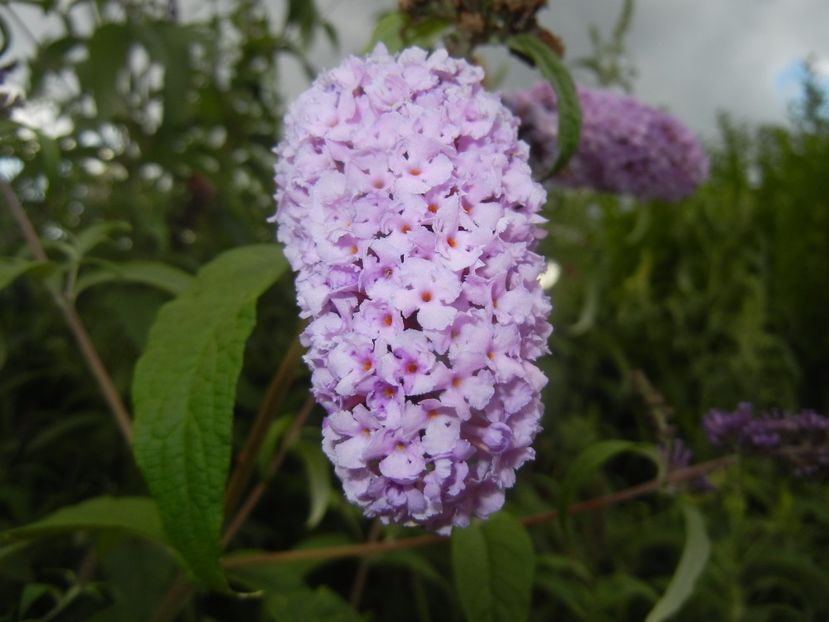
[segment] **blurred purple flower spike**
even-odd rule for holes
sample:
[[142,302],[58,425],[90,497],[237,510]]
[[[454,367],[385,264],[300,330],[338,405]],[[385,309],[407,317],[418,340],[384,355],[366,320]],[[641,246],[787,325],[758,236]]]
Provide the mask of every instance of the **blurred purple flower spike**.
[[[577,88],[583,116],[581,141],[577,151],[564,169],[554,177],[555,183],[571,187],[587,188],[605,192],[628,194],[640,199],[651,200],[677,201],[691,194],[708,177],[709,163],[704,150],[692,132],[672,116],[642,103],[630,96],[607,90],[589,88],[578,84]],[[541,167],[551,166],[557,154],[557,102],[555,93],[548,82],[540,82],[530,89],[506,94],[503,98],[506,104],[521,120],[520,136],[530,144],[534,161]]]
[[829,418],[807,410],[794,415],[775,412],[756,415],[751,404],[743,402],[732,412],[713,410],[705,417],[703,422],[706,433],[711,443],[717,447],[729,448],[773,455],[791,463],[798,474],[809,475],[829,466]]

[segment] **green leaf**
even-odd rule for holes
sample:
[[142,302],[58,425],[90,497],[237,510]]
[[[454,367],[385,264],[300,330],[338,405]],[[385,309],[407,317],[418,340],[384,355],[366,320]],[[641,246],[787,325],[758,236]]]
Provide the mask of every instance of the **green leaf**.
[[27,260],[14,257],[0,257],[0,290],[4,289],[19,277],[25,274],[29,271],[40,266],[47,265],[42,262],[31,260]]
[[290,592],[270,594],[266,596],[265,601],[266,607],[275,622],[291,622],[295,621],[312,622],[358,622],[364,619],[354,610],[337,594],[325,587],[320,587],[315,591],[308,589],[298,590]]
[[112,117],[122,103],[118,88],[118,73],[126,66],[127,53],[132,42],[132,29],[128,23],[117,23],[111,22],[96,28],[87,44],[88,58],[77,66],[77,75],[83,92],[92,94],[96,105],[98,118],[103,121]]
[[390,53],[394,53],[403,48],[403,41],[401,32],[407,22],[406,16],[402,13],[398,11],[392,11],[382,16],[378,21],[372,34],[369,45],[367,47],[367,51],[371,51],[377,44],[382,42],[387,48]]
[[146,350],[137,363],[133,383],[135,422],[133,448],[137,462],[158,505],[167,534],[196,577],[212,587],[225,590],[226,584],[219,562],[224,488],[230,461],[233,406],[245,342],[255,325],[256,299],[286,271],[287,264],[278,246],[269,244],[243,247],[226,252],[201,269],[190,287],[161,309],[150,333]]
[[61,597],[61,593],[59,589],[54,586],[47,583],[42,583],[35,582],[25,585],[21,593],[18,610],[21,615],[25,615],[32,607],[37,602],[48,596],[52,605],[60,601]]
[[310,529],[316,527],[322,519],[328,507],[332,492],[329,462],[322,452],[319,445],[306,442],[300,442],[293,448],[302,460],[308,480],[308,493],[310,502],[309,515],[305,525]]
[[112,604],[92,618],[83,618],[87,622],[146,622],[152,619],[170,585],[174,579],[178,569],[168,552],[143,541],[132,538],[100,538],[96,547],[97,567],[96,575],[104,583]]
[[106,221],[93,224],[74,236],[73,244],[72,245],[78,257],[82,257],[101,244],[112,239],[113,234],[130,232],[131,228],[129,223],[122,221]]
[[81,530],[110,530],[125,531],[161,543],[166,542],[156,504],[151,499],[144,497],[115,497],[103,496],[90,499],[74,505],[65,507],[36,522],[9,530],[3,533],[3,537],[8,539],[23,540],[41,538]]
[[303,46],[307,46],[311,43],[313,38],[314,28],[319,18],[316,6],[314,0],[288,0],[286,23],[298,25]]
[[61,151],[56,140],[38,129],[31,128],[36,134],[39,145],[39,151],[38,155],[44,173],[51,184],[55,183],[59,176],[59,169],[61,158]]
[[257,457],[257,466],[259,471],[260,477],[265,478],[269,465],[277,450],[278,445],[283,436],[285,436],[293,423],[294,418],[287,415],[283,415],[275,420],[270,424],[262,442]]
[[689,503],[684,503],[683,508],[686,534],[684,548],[677,568],[664,594],[656,604],[646,618],[646,622],[661,622],[668,619],[680,610],[683,604],[692,595],[697,580],[704,569],[710,553],[711,546],[706,532],[704,518],[697,508]]
[[68,35],[57,39],[40,43],[34,56],[29,63],[29,83],[30,87],[26,92],[31,94],[40,93],[43,86],[44,78],[51,73],[58,73],[67,66],[71,64],[69,58],[75,47],[80,45],[82,41],[73,35]]
[[505,42],[511,50],[532,61],[545,79],[549,81],[556,93],[558,110],[558,127],[557,138],[558,156],[551,169],[543,178],[545,179],[560,171],[567,163],[577,149],[580,141],[582,118],[581,110],[574,82],[568,70],[559,57],[552,49],[539,39],[531,35],[521,34],[508,37]]
[[418,551],[411,551],[404,550],[398,551],[385,552],[381,554],[367,558],[367,561],[371,567],[384,568],[400,568],[405,569],[428,581],[435,586],[440,588],[448,592],[451,591],[444,578],[433,566],[431,562],[427,559]]
[[193,25],[185,26],[162,21],[154,21],[146,24],[136,32],[136,35],[145,46],[151,58],[164,68],[164,76],[162,93],[163,109],[163,121],[165,125],[179,126],[187,121],[191,114],[188,97],[193,73],[193,65],[191,55],[192,46],[199,43],[209,44],[210,40],[206,32]]
[[404,45],[409,46],[418,46],[424,48],[431,48],[439,37],[451,27],[452,22],[448,20],[437,18],[429,18],[425,19],[419,19],[407,25],[404,30]]
[[79,278],[75,290],[76,296],[91,287],[104,283],[120,281],[147,285],[177,296],[193,282],[193,276],[184,271],[160,262],[146,261],[134,261],[125,263],[101,262],[102,268],[87,272]]
[[652,445],[622,440],[608,440],[591,445],[577,456],[571,463],[567,470],[561,487],[559,505],[561,523],[566,529],[569,509],[582,485],[602,467],[608,461],[624,453],[632,453],[640,455],[652,461],[657,467],[657,476],[662,477],[664,470],[664,465],[658,450]]
[[532,543],[523,525],[507,513],[500,513],[483,522],[474,524],[467,528],[454,530],[451,539],[453,572],[455,584],[466,618],[471,622],[523,622],[529,615],[535,558]]

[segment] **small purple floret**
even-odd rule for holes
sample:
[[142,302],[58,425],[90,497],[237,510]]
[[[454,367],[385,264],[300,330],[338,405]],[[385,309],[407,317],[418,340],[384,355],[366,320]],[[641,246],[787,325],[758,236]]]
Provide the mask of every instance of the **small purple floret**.
[[311,320],[302,335],[315,396],[328,413],[323,423],[323,448],[342,481],[347,498],[386,522],[418,524],[443,533],[502,508],[505,489],[513,485],[517,468],[534,457],[533,444],[542,411],[540,392],[547,380],[533,362],[547,351],[549,301],[537,282],[546,262],[534,251],[544,220],[538,215],[547,195],[531,176],[528,146],[518,139],[518,120],[481,85],[483,70],[441,52],[407,49],[394,58],[380,45],[368,58],[352,57],[322,76],[292,105],[286,117],[284,138],[276,150],[278,237],[295,272],[301,316]]
[[[561,185],[614,193],[629,194],[640,199],[655,199],[676,201],[690,194],[707,178],[709,167],[707,156],[694,134],[676,119],[629,96],[608,90],[589,88],[578,84],[577,89],[583,117],[582,135],[579,148],[565,168],[553,179]],[[521,120],[520,136],[531,145],[533,157],[540,166],[549,167],[557,155],[557,98],[549,82],[540,82],[531,89],[504,95],[504,101]]]

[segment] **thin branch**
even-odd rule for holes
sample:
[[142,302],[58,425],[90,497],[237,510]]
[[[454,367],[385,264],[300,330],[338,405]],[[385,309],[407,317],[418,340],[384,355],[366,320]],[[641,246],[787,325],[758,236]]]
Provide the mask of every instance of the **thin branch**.
[[48,258],[37,234],[31,222],[25,212],[9,182],[3,177],[0,176],[0,192],[9,210],[16,221],[27,244],[33,256],[37,261],[46,262]]
[[[369,559],[363,558],[360,563],[353,583],[350,598],[350,604],[355,610],[359,609],[368,575],[369,567]],[[373,543],[378,541],[381,534],[382,524],[378,518],[372,522],[366,542]]]
[[302,350],[297,336],[292,341],[269,385],[262,403],[242,449],[240,450],[235,468],[229,480],[225,497],[225,515],[229,515],[237,506],[240,498],[252,474],[256,458],[269,426],[277,413],[286,396],[295,375],[299,362]]
[[172,622],[186,602],[187,597],[192,593],[193,587],[186,580],[181,572],[173,582],[170,588],[163,598],[155,614],[151,619],[151,622]]
[[[405,539],[312,549],[303,549],[245,555],[223,560],[223,564],[226,568],[316,559],[334,559],[350,557],[361,557],[373,554],[424,547],[448,541],[449,537],[434,535],[424,535]],[[692,480],[712,471],[731,465],[736,461],[736,456],[730,455],[689,467],[673,471],[663,480],[656,479],[613,493],[575,504],[569,507],[568,514],[575,515],[608,507],[658,491],[666,483],[677,483]],[[560,515],[557,509],[525,517],[520,521],[526,526],[533,526],[553,521]]]
[[252,490],[230,522],[222,538],[222,546],[226,547],[247,519],[266,491],[270,482],[275,476],[284,461],[289,449],[293,446],[312,411],[315,404],[313,396],[309,394],[286,436],[279,450],[272,460],[262,480]]
[[84,358],[90,371],[93,375],[122,435],[128,444],[132,441],[132,426],[129,413],[121,398],[84,325],[74,306],[70,302],[63,299],[59,306]]
[[[78,346],[80,351],[100,390],[125,440],[129,443],[132,435],[131,420],[127,409],[124,404],[84,325],[73,304],[63,293],[50,288],[50,292]],[[48,261],[48,257],[32,224],[11,186],[5,178],[0,177],[0,194],[17,223],[33,257],[39,261]]]

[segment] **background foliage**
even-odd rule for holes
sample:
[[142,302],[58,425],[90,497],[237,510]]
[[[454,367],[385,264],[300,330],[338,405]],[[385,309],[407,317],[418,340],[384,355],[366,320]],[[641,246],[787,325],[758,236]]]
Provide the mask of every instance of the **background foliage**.
[[[234,597],[220,578],[188,600],[182,620],[479,620],[622,620],[663,619],[680,605],[676,620],[823,620],[829,616],[829,579],[814,555],[829,548],[825,486],[817,479],[795,478],[774,463],[750,458],[708,476],[713,488],[664,486],[658,495],[526,530],[515,519],[652,478],[657,445],[683,438],[701,459],[714,456],[702,432],[701,417],[712,407],[732,408],[742,400],[767,408],[829,410],[829,334],[826,330],[829,263],[829,123],[820,91],[810,82],[787,127],[751,128],[723,116],[710,182],[693,197],[676,206],[575,191],[552,192],[544,251],[563,271],[552,292],[555,305],[545,420],[535,463],[523,469],[504,514],[444,544],[368,557],[232,566],[226,572],[230,588],[258,596]],[[289,2],[282,22],[276,25],[256,0],[239,0],[193,23],[178,22],[169,2],[5,2],[5,27],[16,5],[31,4],[61,18],[62,34],[41,42],[25,65],[29,78],[27,98],[68,123],[56,136],[8,114],[0,121],[0,164],[43,240],[50,262],[33,266],[8,211],[0,210],[0,529],[0,620],[149,620],[155,614],[184,557],[192,573],[211,582],[171,531],[170,517],[146,499],[146,486],[48,292],[57,289],[78,309],[121,395],[140,408],[141,397],[132,391],[133,372],[161,306],[210,272],[234,265],[222,251],[272,241],[272,148],[283,109],[277,60],[294,56],[313,74],[304,53],[313,37],[337,38],[310,2]],[[256,478],[268,483],[258,506],[235,539],[228,561],[248,550],[285,550],[405,537],[412,529],[374,527],[342,498],[319,448],[319,408],[297,434],[290,431],[307,398],[307,371],[294,363],[253,464]],[[283,356],[296,357],[297,312],[290,279],[274,258],[260,284],[233,283],[245,298],[190,301],[181,296],[173,327],[198,339],[204,325],[233,326],[241,373],[236,391],[232,435],[216,427],[217,450],[237,455],[263,399],[274,404],[269,386]],[[595,32],[596,58],[578,60],[601,82],[630,83],[631,69],[618,62],[628,11],[608,42]],[[493,605],[482,609],[473,592],[489,582]],[[272,482],[266,466],[288,446]],[[199,398],[197,384],[176,387],[190,399]],[[82,9],[94,16],[91,28],[80,17]],[[607,445],[610,438],[637,442]]]

